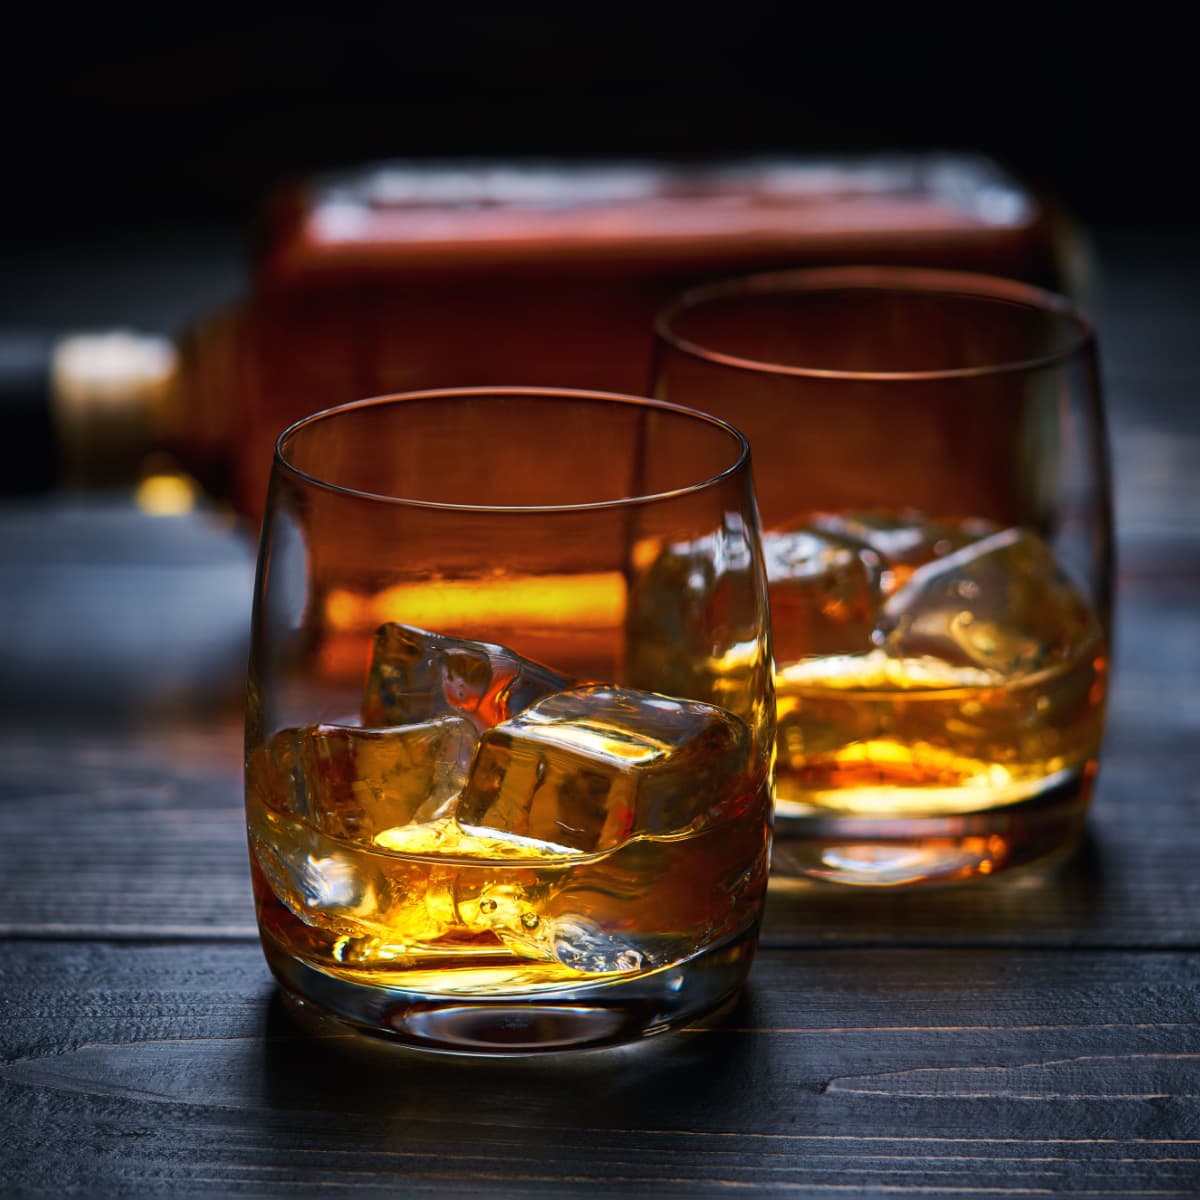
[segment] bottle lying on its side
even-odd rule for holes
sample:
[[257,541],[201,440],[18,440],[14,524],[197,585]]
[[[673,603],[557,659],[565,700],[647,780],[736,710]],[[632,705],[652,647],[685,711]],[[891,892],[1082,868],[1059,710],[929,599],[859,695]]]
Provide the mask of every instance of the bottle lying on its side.
[[282,191],[268,205],[249,296],[239,308],[211,316],[177,342],[121,332],[41,341],[0,338],[0,403],[18,430],[0,467],[7,491],[61,476],[83,483],[111,483],[135,475],[148,450],[166,451],[209,490],[255,518],[262,508],[273,440],[287,424],[309,413],[369,395],[446,386],[518,384],[645,392],[654,314],[667,298],[693,282],[765,268],[842,263],[909,263],[1004,275],[1062,289],[1060,230],[1045,204],[986,159],[930,155],[819,161],[770,159],[680,167],[652,164],[401,163],[368,167]]

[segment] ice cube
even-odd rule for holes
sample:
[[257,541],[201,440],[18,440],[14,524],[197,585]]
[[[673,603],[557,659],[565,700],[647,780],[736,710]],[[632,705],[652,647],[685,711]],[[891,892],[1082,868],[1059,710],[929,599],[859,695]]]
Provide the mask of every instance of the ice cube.
[[373,853],[361,847],[350,847],[304,823],[276,824],[269,833],[252,825],[250,834],[254,858],[267,886],[278,900],[302,922],[347,940],[337,951],[341,961],[370,960],[384,946],[393,947],[436,940],[455,924],[454,903],[455,869]]
[[1099,636],[1099,625],[1090,607],[1039,537],[1012,527],[978,541],[916,569],[907,584],[886,601],[881,626],[888,655],[904,659],[935,658],[955,666],[981,668],[1005,677],[1029,674],[1072,659]]
[[309,727],[295,734],[293,786],[300,791],[297,813],[318,829],[334,836],[368,843],[382,830],[443,817],[463,788],[478,735],[471,722],[457,715],[445,715],[404,726],[381,728],[323,725]]
[[880,558],[869,546],[850,537],[831,532],[801,529],[769,532],[762,538],[767,572],[775,659],[780,665],[811,657],[862,652],[869,649],[879,606]]
[[612,848],[639,834],[667,834],[706,824],[750,785],[752,750],[748,729],[737,717],[716,706],[619,687],[592,685],[551,695],[483,734],[467,785],[457,807],[457,820],[468,829],[530,838],[562,847],[565,853],[592,853]]
[[632,557],[627,622],[626,672],[631,686],[677,696],[694,697],[720,706],[748,723],[761,744],[770,742],[768,696],[771,662],[767,647],[751,532],[729,513],[719,531],[687,541],[669,542],[647,537],[635,545]]
[[[577,880],[578,888],[569,887],[570,876],[561,873],[509,873],[494,872],[481,881],[478,872],[460,872],[454,907],[460,921],[473,932],[490,931],[517,954],[542,961],[556,961],[575,970],[590,972],[625,972],[660,965],[661,955],[652,946],[630,934],[622,908],[637,902],[646,888],[654,885],[654,878],[639,878],[632,889],[618,871],[615,879],[603,874],[599,888]],[[588,860],[593,869],[603,872],[609,864],[607,858]],[[573,911],[582,894],[590,915]],[[543,844],[513,837],[513,843],[542,848]]]
[[675,695],[708,695],[707,661],[713,650],[710,623],[706,614],[715,592],[718,576],[713,562],[714,538],[700,538],[694,542],[665,545],[648,539],[635,548],[628,609],[628,641],[627,664],[630,680],[635,686],[656,688]]
[[558,919],[553,923],[551,937],[555,957],[560,963],[573,969],[589,973],[614,972],[629,972],[659,965],[651,951],[638,945],[634,939],[605,928],[595,922],[579,916]]
[[306,821],[311,819],[300,759],[300,749],[306,730],[287,729],[276,734],[264,745],[258,747],[248,756],[246,764],[246,784],[248,800],[265,808]]
[[342,935],[359,933],[353,920],[361,912],[370,912],[377,904],[371,880],[360,869],[360,864],[352,854],[340,849],[330,849],[329,840],[305,824],[273,831],[269,839],[257,828],[251,827],[251,843],[256,863],[272,893],[283,905],[304,923]]
[[405,724],[448,713],[466,716],[481,731],[510,718],[541,697],[574,685],[575,680],[524,658],[503,646],[454,638],[390,622],[377,630],[363,709],[364,724],[372,726]]
[[535,958],[557,962],[571,969],[588,973],[626,973],[661,965],[652,951],[638,945],[634,939],[577,914],[509,925],[496,922],[491,927],[505,944],[517,952]]
[[893,513],[866,512],[820,513],[808,518],[807,527],[826,536],[830,535],[869,547],[877,555],[882,567],[880,586],[885,595],[889,595],[903,585],[917,568],[999,531],[999,526],[985,519],[975,518],[959,521],[931,521],[916,511]]

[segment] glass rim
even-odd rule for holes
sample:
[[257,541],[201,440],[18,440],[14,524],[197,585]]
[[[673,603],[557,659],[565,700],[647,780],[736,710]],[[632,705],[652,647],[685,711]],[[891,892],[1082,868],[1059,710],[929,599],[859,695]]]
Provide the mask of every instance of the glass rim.
[[[750,442],[735,426],[714,415],[654,398],[585,389],[500,385],[439,388],[377,395],[320,410],[290,424],[278,436],[274,444],[273,469],[321,490],[352,499],[434,511],[506,514],[548,514],[600,511],[671,500],[705,491],[750,465]],[[696,420],[730,434],[737,449],[729,465],[707,478],[665,491],[595,501],[524,506],[464,504],[416,499],[356,489],[315,476],[290,462],[286,456],[286,444],[306,428],[360,410],[426,400],[456,400],[487,396],[522,396],[578,400],[664,411]]]
[[[1094,328],[1089,318],[1066,296],[1020,281],[982,273],[918,267],[861,265],[820,268],[804,268],[759,272],[700,285],[678,294],[655,315],[654,330],[661,342],[691,357],[732,368],[765,374],[860,382],[923,381],[984,377],[1003,373],[1035,371],[1061,365],[1094,346]],[[798,366],[730,354],[680,336],[671,324],[682,313],[715,299],[789,292],[795,294],[835,290],[890,291],[952,295],[1017,304],[1059,317],[1074,328],[1074,335],[1065,348],[1029,358],[970,366],[903,371],[860,370]]]

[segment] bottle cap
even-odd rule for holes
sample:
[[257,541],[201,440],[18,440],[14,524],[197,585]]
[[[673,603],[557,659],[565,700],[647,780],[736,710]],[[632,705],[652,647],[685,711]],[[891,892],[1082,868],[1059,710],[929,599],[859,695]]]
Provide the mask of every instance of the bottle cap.
[[60,339],[54,346],[51,364],[51,409],[61,448],[65,478],[69,483],[94,486],[128,481],[136,475],[140,459],[152,448],[180,367],[174,345],[166,337],[123,330],[98,333],[76,334]]

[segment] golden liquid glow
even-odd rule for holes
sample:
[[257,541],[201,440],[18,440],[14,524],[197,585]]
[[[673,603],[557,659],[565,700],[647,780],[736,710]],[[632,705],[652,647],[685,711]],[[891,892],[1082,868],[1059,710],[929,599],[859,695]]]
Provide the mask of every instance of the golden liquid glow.
[[199,488],[189,476],[176,472],[160,472],[146,476],[140,481],[135,490],[135,502],[142,511],[153,516],[173,516],[186,514],[194,508],[198,498]]
[[623,576],[616,571],[560,575],[516,576],[502,575],[472,579],[432,580],[386,588],[369,595],[340,588],[330,590],[325,601],[325,618],[329,627],[338,632],[373,631],[385,622],[396,621],[428,629],[546,626],[585,630],[609,628],[619,624],[624,613],[625,583]]
[[764,787],[732,808],[730,818],[701,830],[660,837],[639,837],[602,853],[582,854],[527,838],[459,827],[452,817],[379,831],[369,842],[330,836],[283,810],[283,798],[262,788],[278,782],[262,752],[252,757],[248,773],[248,815],[253,876],[262,929],[291,954],[338,978],[408,987],[430,994],[499,995],[647,974],[683,960],[750,924],[758,912],[767,875],[769,795]]
[[336,587],[326,593],[322,607],[324,622],[318,657],[321,673],[327,679],[358,680],[376,629],[393,621],[433,631],[451,631],[461,636],[519,646],[526,657],[563,667],[579,678],[611,678],[618,664],[619,640],[626,614],[626,582],[619,571],[529,576],[498,573],[472,578],[432,579],[370,591]]
[[1094,639],[1067,662],[1028,677],[1006,678],[996,673],[926,660],[891,659],[881,652],[806,660],[776,672],[778,744],[776,795],[779,812],[789,816],[847,814],[898,817],[971,813],[1014,804],[1083,775],[1085,767],[1095,756],[1101,734],[1106,663],[1102,644]]
[[[866,886],[894,886],[983,875],[1044,856],[1069,840],[1082,824],[1102,733],[1108,654],[1101,626],[1086,599],[1035,533],[979,520],[929,521],[917,513],[822,514],[764,537],[775,659],[775,863],[781,876],[801,875]],[[681,690],[701,687],[735,712],[741,672],[726,658],[708,657],[705,635],[709,616],[724,607],[719,585],[697,569],[699,547],[684,543],[665,546],[644,567],[631,592],[628,659],[635,678],[674,679]]]

